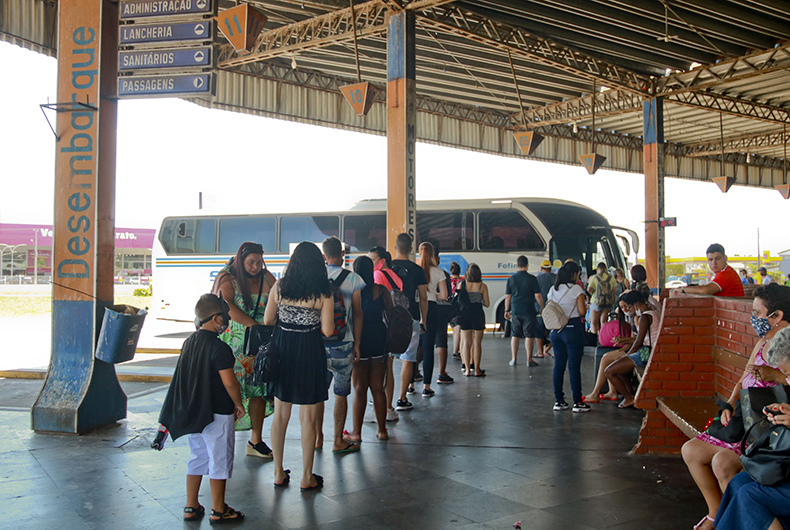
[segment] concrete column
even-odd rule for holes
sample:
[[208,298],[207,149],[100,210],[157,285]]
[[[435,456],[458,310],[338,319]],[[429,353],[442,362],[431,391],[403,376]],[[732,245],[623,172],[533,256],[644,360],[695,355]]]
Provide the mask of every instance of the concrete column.
[[[113,365],[94,359],[94,352],[104,308],[113,302],[115,171],[117,105],[116,101],[119,3],[111,0],[60,0],[58,17],[58,80],[57,101],[61,106],[57,121],[53,255],[52,355],[45,384],[32,410],[32,429],[41,432],[83,433],[103,424],[114,422],[126,416],[126,398],[117,380]],[[77,106],[76,102],[86,104],[93,108]]]
[[653,288],[662,289],[665,283],[665,239],[664,228],[660,226],[659,219],[664,216],[664,184],[665,168],[663,118],[663,100],[659,98],[646,99],[643,105],[644,133],[645,208],[645,253],[647,277],[648,284]]
[[415,20],[413,12],[402,12],[391,15],[388,21],[387,51],[388,67],[387,106],[388,175],[387,212],[387,247],[392,251],[395,246],[395,239],[397,235],[404,232],[408,233],[414,238],[416,234],[416,183],[415,171],[416,123],[415,44]]

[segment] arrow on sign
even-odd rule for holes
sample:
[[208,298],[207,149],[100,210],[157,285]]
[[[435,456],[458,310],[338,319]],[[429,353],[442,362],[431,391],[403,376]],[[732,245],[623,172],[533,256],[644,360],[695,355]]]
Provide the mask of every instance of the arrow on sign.
[[205,29],[204,25],[202,24],[197,24],[194,30],[196,35],[201,35],[204,33]]
[[193,83],[196,89],[197,88],[202,88],[204,81],[202,77],[196,77]]
[[207,4],[207,0],[197,0],[196,4],[200,9],[204,9],[205,8]]
[[205,55],[203,51],[197,51],[194,56],[195,62],[200,63],[205,59]]

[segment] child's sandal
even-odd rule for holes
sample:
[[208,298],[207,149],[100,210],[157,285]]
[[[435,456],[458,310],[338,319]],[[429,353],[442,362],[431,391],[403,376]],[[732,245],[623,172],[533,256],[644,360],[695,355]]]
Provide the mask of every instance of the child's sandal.
[[225,504],[225,509],[223,513],[218,512],[212,509],[211,514],[212,517],[220,517],[217,519],[210,519],[210,524],[220,524],[238,521],[242,520],[244,517],[243,513],[232,508]]
[[[187,521],[197,520],[201,518],[205,515],[205,509],[202,505],[198,505],[198,508],[189,507],[185,507],[183,512],[184,514],[184,520]],[[191,515],[188,518],[187,515]]]

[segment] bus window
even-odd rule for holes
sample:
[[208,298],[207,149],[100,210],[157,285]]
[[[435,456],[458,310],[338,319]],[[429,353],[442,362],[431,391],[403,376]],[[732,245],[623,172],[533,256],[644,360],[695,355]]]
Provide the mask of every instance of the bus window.
[[242,243],[249,241],[261,243],[265,252],[276,252],[275,242],[276,234],[276,219],[272,217],[236,217],[224,218],[220,220],[219,239],[219,252],[225,254],[235,254]]
[[179,219],[169,218],[164,220],[160,234],[160,241],[167,254],[213,254],[215,250],[215,237],[216,223],[214,219],[201,218],[197,219]]
[[344,216],[343,242],[349,246],[351,252],[363,252],[367,253],[371,248],[378,246],[386,247],[386,214],[380,214],[358,215],[348,215]]
[[319,244],[329,236],[339,236],[339,217],[336,215],[326,215],[324,216],[304,216],[282,217],[280,221],[280,229],[281,233],[280,242],[280,252],[285,253],[289,253],[291,243],[299,243],[305,241],[310,241]]
[[442,252],[473,249],[474,217],[472,213],[462,212],[418,212],[416,221],[417,235],[416,248],[423,242],[430,242]]
[[527,251],[544,251],[547,247],[535,230],[519,212],[514,210],[491,210],[478,213],[479,231],[479,249],[484,250]]

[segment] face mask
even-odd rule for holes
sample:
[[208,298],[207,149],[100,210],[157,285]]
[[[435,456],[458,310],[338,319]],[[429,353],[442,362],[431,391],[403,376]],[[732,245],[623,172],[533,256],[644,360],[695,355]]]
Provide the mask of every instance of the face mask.
[[641,317],[643,313],[642,310],[636,310],[635,312],[636,316],[637,316]]
[[755,331],[758,336],[762,338],[766,335],[771,328],[771,326],[768,321],[768,318],[757,318],[756,316],[752,315],[750,319],[751,324]]
[[629,318],[634,318],[636,316],[636,312],[634,310],[630,310],[632,311],[626,312],[626,316],[631,317]]

